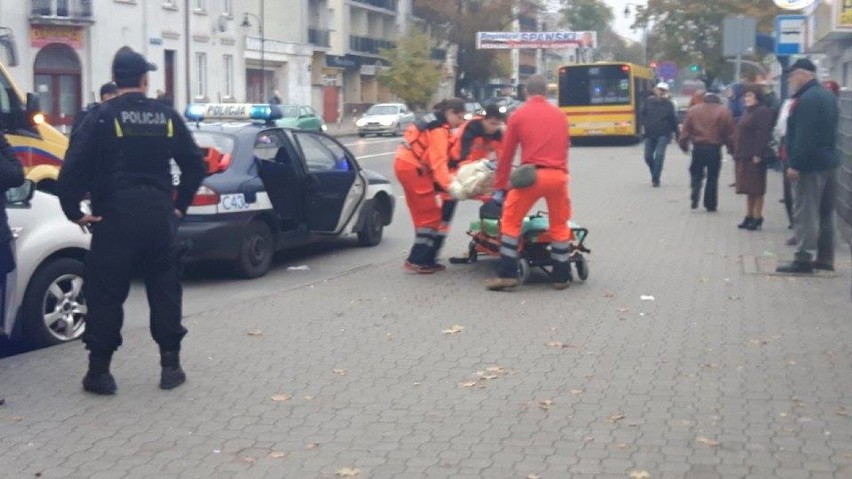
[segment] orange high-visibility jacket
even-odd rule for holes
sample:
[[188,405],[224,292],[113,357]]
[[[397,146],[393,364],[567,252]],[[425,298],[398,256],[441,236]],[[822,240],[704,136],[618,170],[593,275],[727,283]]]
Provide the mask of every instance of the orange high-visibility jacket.
[[405,130],[403,143],[397,150],[396,157],[400,160],[411,164],[423,170],[424,174],[429,174],[438,185],[447,192],[450,181],[448,168],[450,143],[450,127],[445,121],[434,114],[428,114],[416,121]]
[[482,119],[475,119],[467,122],[458,129],[455,134],[450,153],[450,169],[455,170],[465,164],[487,158],[490,152],[494,151],[498,159],[502,149],[502,134],[501,130],[497,130],[494,134],[487,134],[482,123]]

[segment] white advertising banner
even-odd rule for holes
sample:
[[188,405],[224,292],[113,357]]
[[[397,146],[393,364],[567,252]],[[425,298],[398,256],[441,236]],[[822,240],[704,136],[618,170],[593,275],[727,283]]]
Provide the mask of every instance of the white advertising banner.
[[529,48],[533,49],[544,48],[571,48],[575,47],[590,48],[596,48],[597,38],[596,31],[586,31],[577,32],[569,31],[562,31],[560,32],[477,32],[476,45],[477,49],[510,49]]

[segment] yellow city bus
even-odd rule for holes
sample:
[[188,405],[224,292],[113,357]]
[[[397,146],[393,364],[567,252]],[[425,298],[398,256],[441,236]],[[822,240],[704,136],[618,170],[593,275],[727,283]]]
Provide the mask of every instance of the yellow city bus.
[[39,184],[39,189],[51,191],[58,177],[59,169],[68,146],[68,138],[50,125],[44,122],[44,117],[40,112],[38,98],[33,94],[24,95],[4,65],[16,66],[17,58],[14,38],[8,29],[0,27],[0,130],[6,137],[24,167],[27,178]]
[[645,101],[653,92],[655,78],[652,70],[635,64],[612,62],[602,62],[590,64],[573,64],[560,67],[558,75],[558,106],[566,114],[572,138],[639,138],[643,131],[639,112]]

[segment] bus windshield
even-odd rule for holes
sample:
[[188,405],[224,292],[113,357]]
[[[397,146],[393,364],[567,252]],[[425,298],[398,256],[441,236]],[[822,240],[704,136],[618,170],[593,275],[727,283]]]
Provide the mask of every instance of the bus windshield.
[[578,106],[605,105],[625,105],[631,103],[630,70],[626,65],[585,65],[581,66],[570,66],[560,69],[559,78],[559,106],[573,107]]

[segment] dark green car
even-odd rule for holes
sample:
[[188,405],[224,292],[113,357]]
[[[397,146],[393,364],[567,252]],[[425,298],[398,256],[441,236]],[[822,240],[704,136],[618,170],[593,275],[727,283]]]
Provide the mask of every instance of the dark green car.
[[276,126],[305,130],[320,131],[326,131],[327,128],[323,120],[310,106],[302,105],[279,105],[283,114],[282,118],[275,120]]

